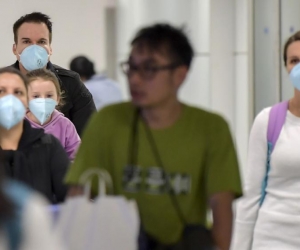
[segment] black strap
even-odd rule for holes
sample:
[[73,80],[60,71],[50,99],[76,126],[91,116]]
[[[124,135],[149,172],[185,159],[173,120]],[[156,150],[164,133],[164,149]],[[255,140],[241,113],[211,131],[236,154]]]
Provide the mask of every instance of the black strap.
[[[132,127],[132,134],[130,150],[129,155],[129,163],[133,165],[134,167],[137,163],[138,147],[138,122],[140,115],[140,111],[138,108],[135,113],[133,122]],[[146,133],[147,139],[149,141],[151,149],[157,163],[162,169],[165,175],[167,173],[164,165],[161,158],[156,144],[150,129],[146,121],[142,117],[142,119]],[[178,202],[173,188],[169,178],[166,175],[167,188],[169,195],[170,198],[174,208],[175,209],[180,220],[184,228],[187,224],[187,223],[182,211],[181,210]]]

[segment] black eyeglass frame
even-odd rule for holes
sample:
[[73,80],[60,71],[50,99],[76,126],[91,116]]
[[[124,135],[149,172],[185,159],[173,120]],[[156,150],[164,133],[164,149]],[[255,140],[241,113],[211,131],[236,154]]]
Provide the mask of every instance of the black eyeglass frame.
[[[138,72],[143,79],[149,80],[153,78],[159,71],[168,70],[172,70],[184,64],[178,62],[160,66],[151,66],[145,67],[141,66],[136,66],[132,69],[130,69],[130,63],[127,61],[123,62],[121,62],[120,65],[122,72],[128,77],[134,72]],[[152,72],[144,72],[147,71],[146,67],[149,69],[147,70]]]

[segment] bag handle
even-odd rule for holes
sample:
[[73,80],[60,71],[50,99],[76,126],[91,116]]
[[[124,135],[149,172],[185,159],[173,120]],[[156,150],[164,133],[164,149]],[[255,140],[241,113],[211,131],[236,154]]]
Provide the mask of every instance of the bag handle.
[[106,170],[97,168],[92,168],[87,170],[80,176],[79,181],[79,183],[84,186],[84,195],[85,197],[89,197],[91,192],[91,183],[92,181],[90,179],[91,177],[96,175],[98,178],[98,184],[99,182],[98,189],[98,196],[105,196],[106,194],[106,184],[109,188],[109,189],[113,190],[112,179],[110,175]]

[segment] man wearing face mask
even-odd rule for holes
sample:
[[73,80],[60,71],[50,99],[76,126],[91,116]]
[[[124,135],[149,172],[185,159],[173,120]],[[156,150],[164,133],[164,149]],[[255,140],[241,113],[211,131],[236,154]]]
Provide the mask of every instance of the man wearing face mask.
[[92,97],[90,93],[81,81],[78,75],[74,72],[60,67],[51,63],[49,58],[52,54],[51,42],[52,40],[52,23],[50,20],[49,16],[39,12],[33,12],[33,13],[22,16],[15,22],[13,27],[14,37],[13,53],[15,54],[17,59],[16,63],[12,65],[14,68],[18,69],[24,74],[30,71],[41,68],[46,68],[55,74],[59,81],[61,89],[64,94],[65,104],[61,111],[68,118],[73,122],[79,135],[81,135],[85,125],[91,115],[96,109]]

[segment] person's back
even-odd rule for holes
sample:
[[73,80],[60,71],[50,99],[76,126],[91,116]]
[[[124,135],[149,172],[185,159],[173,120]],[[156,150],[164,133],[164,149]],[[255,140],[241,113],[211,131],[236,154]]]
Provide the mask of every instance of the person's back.
[[71,60],[70,65],[70,70],[77,72],[87,88],[89,90],[93,97],[94,102],[96,106],[97,110],[99,110],[105,106],[114,103],[121,102],[123,99],[120,87],[118,83],[107,77],[103,74],[96,74],[93,63],[87,57],[83,56],[78,56]]

